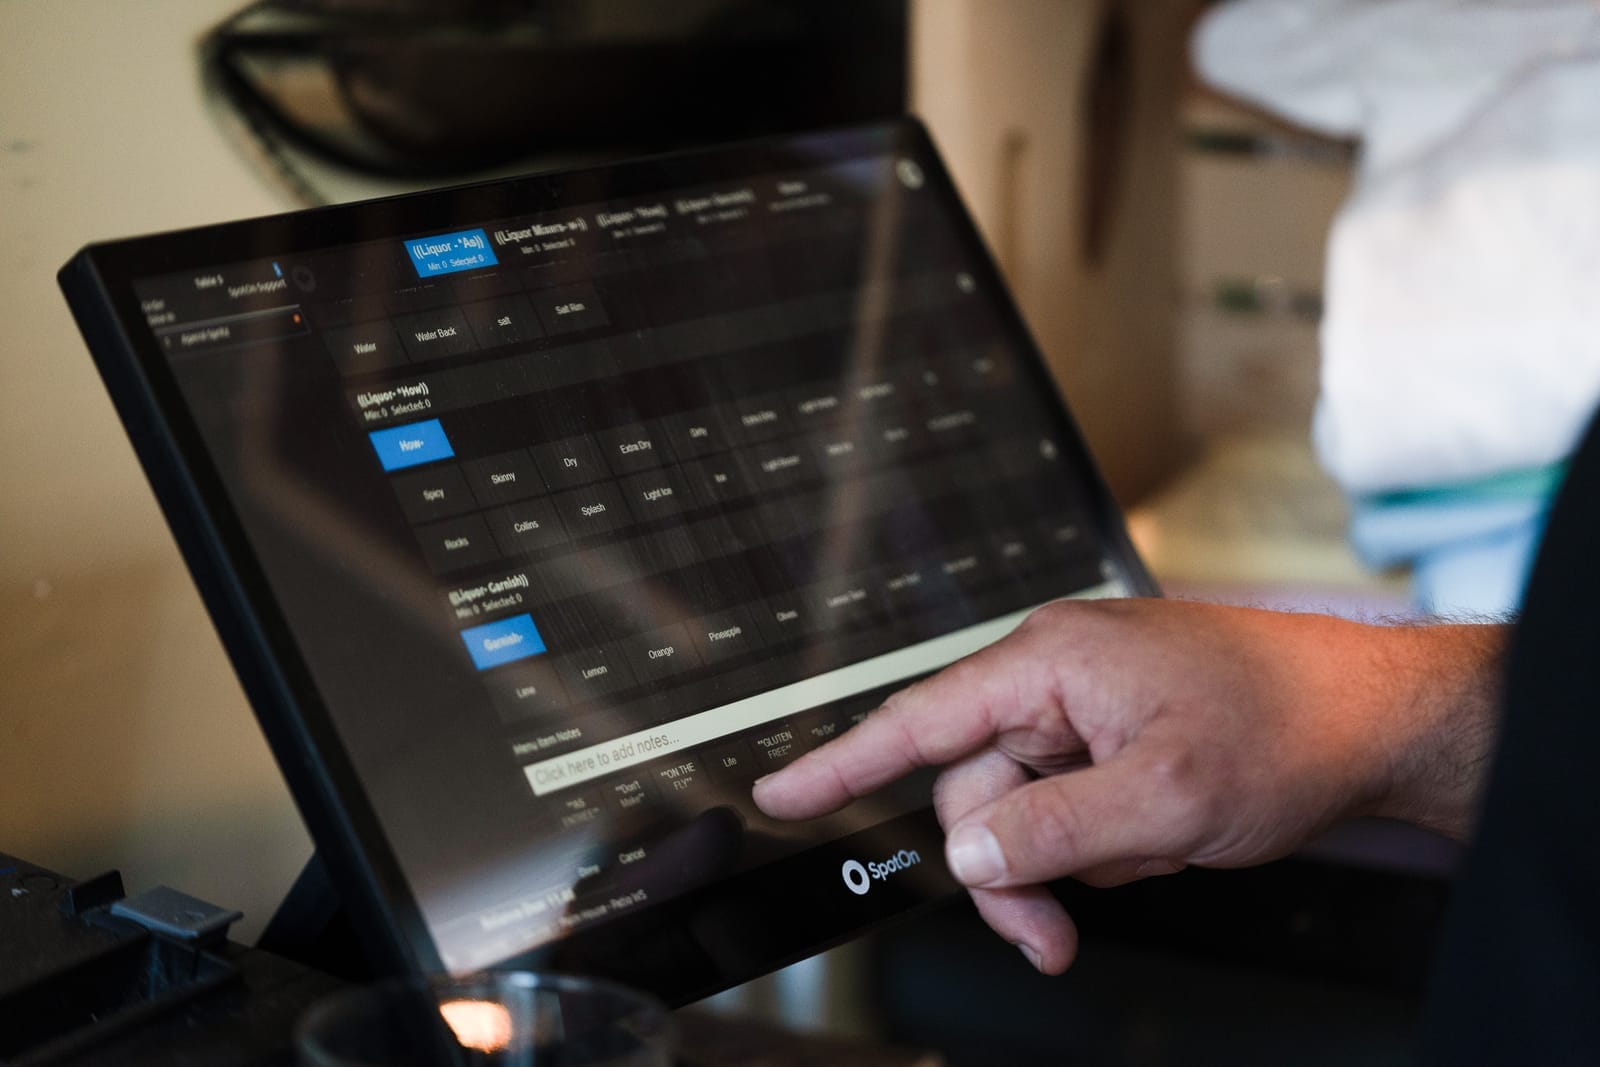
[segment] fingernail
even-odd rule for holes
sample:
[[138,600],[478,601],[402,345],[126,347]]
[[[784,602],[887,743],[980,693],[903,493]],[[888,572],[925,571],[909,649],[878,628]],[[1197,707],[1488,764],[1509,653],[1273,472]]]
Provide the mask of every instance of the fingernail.
[[752,788],[758,789],[762,787],[764,783],[769,782],[776,774],[767,774],[755,780]]
[[1016,946],[1034,969],[1042,972],[1042,963],[1040,955],[1032,947],[1025,943],[1016,943]]
[[957,828],[949,837],[946,850],[949,867],[958,881],[970,886],[986,885],[1003,877],[1005,873],[1005,859],[996,838],[986,827],[975,823]]

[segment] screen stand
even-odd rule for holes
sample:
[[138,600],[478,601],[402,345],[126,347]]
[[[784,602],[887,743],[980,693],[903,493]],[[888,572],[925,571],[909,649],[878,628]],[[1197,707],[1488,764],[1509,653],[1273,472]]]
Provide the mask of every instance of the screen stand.
[[377,976],[356,936],[319,853],[313,852],[284,899],[268,922],[257,943],[257,948],[350,981],[368,981]]

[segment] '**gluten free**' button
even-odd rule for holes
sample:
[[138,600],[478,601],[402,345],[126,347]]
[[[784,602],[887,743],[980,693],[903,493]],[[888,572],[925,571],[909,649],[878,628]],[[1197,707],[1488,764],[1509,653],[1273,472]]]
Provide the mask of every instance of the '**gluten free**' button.
[[481,671],[541,654],[546,651],[543,640],[530,615],[524,614],[461,631],[460,635],[477,669]]

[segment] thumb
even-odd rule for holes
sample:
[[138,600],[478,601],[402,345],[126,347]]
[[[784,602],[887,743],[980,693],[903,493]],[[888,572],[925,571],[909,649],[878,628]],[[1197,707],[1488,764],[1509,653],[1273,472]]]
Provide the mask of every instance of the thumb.
[[995,888],[1037,884],[1110,863],[1183,856],[1192,849],[1199,824],[1198,807],[1172,786],[1171,766],[1128,751],[1103,764],[1036,780],[970,813],[949,830],[945,854],[954,877],[969,887]]

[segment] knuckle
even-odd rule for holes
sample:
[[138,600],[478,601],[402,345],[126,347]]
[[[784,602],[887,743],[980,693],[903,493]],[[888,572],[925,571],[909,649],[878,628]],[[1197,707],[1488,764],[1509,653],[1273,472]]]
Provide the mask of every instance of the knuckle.
[[1042,850],[1052,855],[1069,855],[1080,845],[1084,827],[1074,809],[1053,792],[1045,790],[1025,790],[1016,794],[1016,805],[1013,815],[1014,838],[1010,845]]
[[1054,600],[1040,606],[1030,613],[1018,627],[1018,631],[1031,635],[1041,630],[1050,631],[1057,630],[1067,625],[1073,613],[1075,605],[1068,600]]
[[1146,773],[1150,786],[1150,796],[1156,810],[1154,814],[1179,831],[1188,834],[1212,824],[1216,817],[1219,797],[1195,752],[1185,748],[1169,748],[1153,756],[1147,764]]

